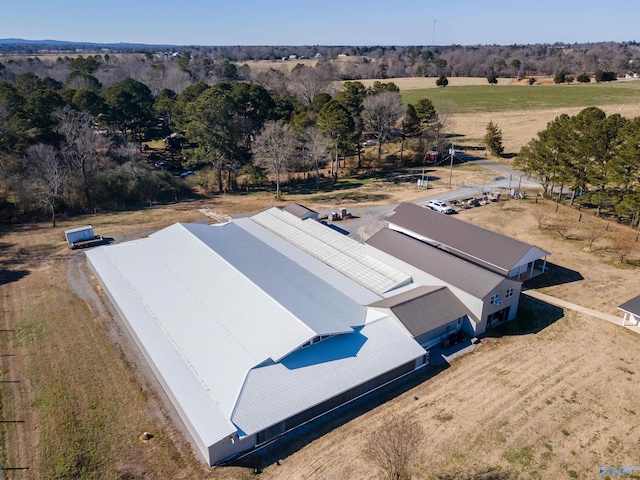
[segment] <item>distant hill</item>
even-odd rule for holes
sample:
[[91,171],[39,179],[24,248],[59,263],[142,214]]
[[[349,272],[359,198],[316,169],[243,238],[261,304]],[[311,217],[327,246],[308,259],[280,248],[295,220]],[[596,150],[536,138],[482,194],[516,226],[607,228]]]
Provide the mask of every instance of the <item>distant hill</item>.
[[52,49],[96,49],[107,48],[119,50],[141,49],[176,48],[179,46],[163,44],[124,43],[126,42],[112,43],[78,42],[48,39],[38,40],[32,40],[13,38],[0,39],[0,50],[5,51],[19,51],[24,48],[41,49],[51,50]]

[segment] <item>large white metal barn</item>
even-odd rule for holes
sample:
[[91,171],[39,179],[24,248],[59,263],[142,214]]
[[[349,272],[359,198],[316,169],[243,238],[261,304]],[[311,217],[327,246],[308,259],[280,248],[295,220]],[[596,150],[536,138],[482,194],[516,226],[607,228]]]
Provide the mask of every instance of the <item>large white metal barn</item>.
[[[426,365],[427,349],[460,329],[477,336],[493,319],[503,321],[515,315],[521,284],[405,234],[384,229],[364,245],[299,212],[271,208],[257,215],[219,225],[175,224],[140,240],[96,248],[87,252],[88,264],[158,378],[203,458],[212,465],[262,444],[299,425]],[[500,295],[507,299],[501,306]]]
[[[166,391],[201,454],[211,464],[251,448],[364,393],[424,365],[426,351],[392,319],[363,306],[383,298],[372,290],[387,290],[411,281],[408,276],[366,255],[361,245],[311,220],[297,221],[320,227],[341,249],[347,239],[363,262],[357,273],[360,284],[248,218],[221,225],[175,224],[144,239],[87,251],[89,264]],[[348,251],[341,255],[334,249],[332,263],[352,261]]]

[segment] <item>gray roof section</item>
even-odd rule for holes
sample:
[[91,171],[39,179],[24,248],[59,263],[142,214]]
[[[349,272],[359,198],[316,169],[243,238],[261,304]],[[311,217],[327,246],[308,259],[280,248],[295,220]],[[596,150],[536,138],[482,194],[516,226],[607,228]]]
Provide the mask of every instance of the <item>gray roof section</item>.
[[251,217],[252,220],[335,269],[379,295],[411,282],[411,277],[366,253],[364,245],[346,236],[341,234],[314,220],[303,220],[274,207]]
[[[380,299],[381,297],[303,250],[293,245],[274,233],[248,218],[234,219],[234,224],[250,233],[272,248],[301,266],[361,305],[367,305]],[[364,323],[365,316],[360,323],[355,316],[350,326],[360,325]]]
[[621,311],[629,313],[635,316],[640,316],[640,295],[624,303],[618,307]]
[[389,308],[409,331],[415,337],[431,331],[469,313],[463,303],[446,287],[424,286],[380,301],[370,305],[370,307],[376,307]]
[[457,219],[411,203],[402,203],[394,210],[394,214],[388,218],[388,222],[415,233],[432,241],[443,248],[477,262],[502,273],[506,273],[517,265],[519,261],[533,249],[539,259],[550,254],[538,247]]
[[253,368],[248,374],[232,418],[233,422],[247,435],[258,432],[369,380],[422,356],[427,352],[388,317],[357,328],[352,334],[335,336],[306,348],[298,350],[277,363],[270,363]]
[[345,333],[352,332],[351,323],[358,325],[365,321],[366,309],[328,283],[313,274],[234,223],[230,223],[218,226],[209,226],[201,224],[183,224],[184,227],[224,259],[270,297],[289,311],[318,335]]
[[283,210],[299,218],[301,218],[306,215],[310,213],[318,213],[302,205],[295,203],[291,203],[283,208]]
[[437,248],[409,236],[390,229],[384,228],[368,239],[367,244],[382,251],[439,279],[446,283],[469,293],[478,298],[483,298],[496,288],[506,278],[502,276],[461,259]]

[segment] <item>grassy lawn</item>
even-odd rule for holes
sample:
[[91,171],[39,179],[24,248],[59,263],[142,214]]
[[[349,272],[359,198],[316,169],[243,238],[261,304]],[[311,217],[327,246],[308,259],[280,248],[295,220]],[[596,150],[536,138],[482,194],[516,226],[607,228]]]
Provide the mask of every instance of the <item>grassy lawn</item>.
[[429,98],[434,104],[437,110],[452,113],[496,112],[500,111],[579,107],[633,103],[640,101],[640,82],[629,82],[577,85],[536,85],[532,86],[512,85],[475,85],[450,88],[406,90],[401,93],[404,102],[414,104],[421,98]]

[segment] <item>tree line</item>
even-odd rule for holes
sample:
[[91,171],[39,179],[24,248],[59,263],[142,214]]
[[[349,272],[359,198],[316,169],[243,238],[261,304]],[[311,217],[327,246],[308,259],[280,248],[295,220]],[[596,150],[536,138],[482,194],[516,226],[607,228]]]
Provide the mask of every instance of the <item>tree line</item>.
[[[201,81],[212,85],[221,81],[246,80],[271,88],[291,84],[295,79],[295,73],[291,74],[275,65],[273,69],[251,69],[251,61],[264,60],[282,63],[282,58],[309,59],[319,55],[318,68],[330,81],[422,76],[431,77],[504,77],[527,78],[539,76],[575,77],[582,74],[593,76],[599,71],[610,73],[617,77],[636,72],[640,66],[640,48],[636,42],[617,43],[604,42],[588,44],[449,46],[262,46],[176,47],[170,52],[160,49],[167,47],[140,46],[84,56],[96,60],[97,66],[92,74],[102,85],[109,86],[129,77],[148,85],[154,94],[167,87],[179,93],[188,86]],[[8,57],[0,68],[0,80],[13,81],[22,73],[31,72],[40,77],[50,77],[63,83],[71,81],[72,86],[94,81],[82,74],[69,80],[69,67],[77,60],[63,53],[54,61],[40,60],[36,45],[14,46],[32,54],[27,57]],[[113,53],[121,50],[128,54]],[[12,47],[0,46],[6,50]]]
[[631,217],[632,227],[640,222],[640,118],[628,120],[618,114],[607,115],[599,108],[589,106],[574,116],[563,114],[555,119],[529,143],[523,146],[514,162],[514,166],[535,177],[541,182],[545,196],[552,197],[555,188],[560,186],[559,199],[565,186],[571,190],[571,206],[577,201],[594,205],[599,216],[603,208],[608,208],[621,217]]
[[4,211],[17,216],[42,209],[48,211],[55,225],[56,211],[81,212],[138,205],[164,199],[173,199],[189,192],[183,181],[163,169],[157,168],[143,156],[142,141],[171,135],[184,141],[179,149],[168,136],[168,147],[185,168],[198,170],[197,179],[206,193],[236,189],[240,175],[247,186],[274,179],[278,197],[282,175],[290,171],[315,172],[316,188],[321,178],[319,169],[329,163],[331,180],[337,179],[339,157],[358,156],[358,168],[362,167],[362,147],[365,139],[377,146],[377,162],[381,161],[383,144],[393,139],[410,142],[413,150],[419,153],[435,148],[444,141],[443,123],[428,98],[404,108],[397,86],[392,83],[375,82],[369,89],[359,82],[348,82],[336,93],[331,82],[314,68],[299,66],[292,73],[298,80],[283,90],[243,81],[225,81],[210,85],[202,81],[188,86],[179,93],[166,88],[154,93],[147,85],[129,77],[104,88],[94,75],[104,60],[78,57],[68,63],[68,79],[64,83],[49,77],[41,78],[31,72],[20,73],[12,82],[0,82],[0,199]]

